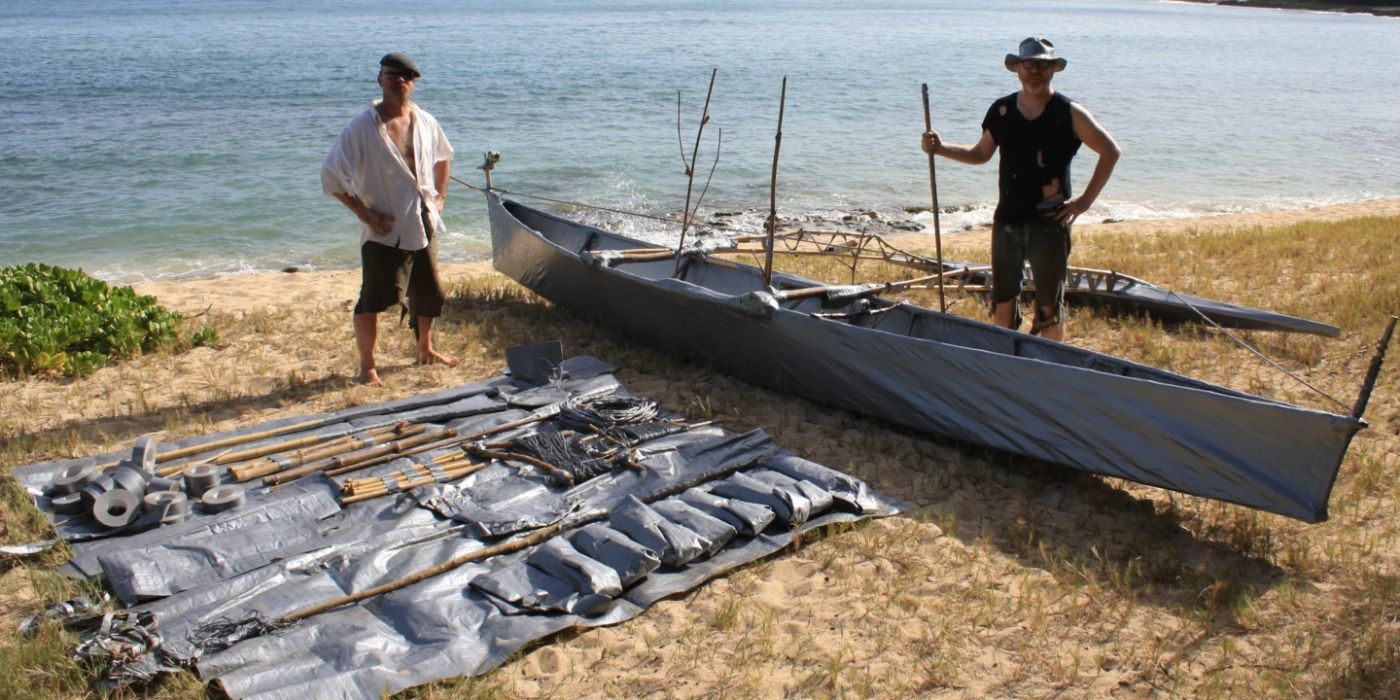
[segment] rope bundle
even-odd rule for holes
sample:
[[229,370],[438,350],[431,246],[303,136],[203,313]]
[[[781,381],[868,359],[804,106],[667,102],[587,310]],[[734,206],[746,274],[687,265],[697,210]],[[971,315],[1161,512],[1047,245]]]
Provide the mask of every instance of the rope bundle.
[[656,401],[648,398],[610,395],[589,400],[580,401],[568,400],[560,411],[558,421],[562,427],[583,432],[604,432],[619,425],[641,423],[655,419],[658,414],[658,405]]

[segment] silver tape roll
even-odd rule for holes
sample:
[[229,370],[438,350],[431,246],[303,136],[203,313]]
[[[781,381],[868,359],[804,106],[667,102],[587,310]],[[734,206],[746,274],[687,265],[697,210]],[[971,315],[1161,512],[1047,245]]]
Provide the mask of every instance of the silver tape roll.
[[146,489],[146,493],[165,492],[181,492],[183,489],[183,484],[180,480],[157,477],[148,482]]
[[130,460],[136,467],[151,474],[155,471],[157,456],[157,446],[159,441],[157,435],[144,435],[137,439],[134,445]]
[[72,514],[84,512],[84,506],[81,493],[69,493],[52,498],[50,504],[54,512],[61,514]]
[[174,502],[187,500],[185,495],[179,491],[154,491],[147,494],[142,498],[142,507],[145,512],[164,512],[167,506]]
[[111,474],[112,478],[119,488],[138,494],[144,494],[148,483],[150,479],[150,475],[127,463],[122,463]]
[[86,486],[98,478],[99,474],[94,464],[85,465],[72,465],[58,471],[51,479],[50,488],[55,494],[76,494]]
[[166,504],[161,519],[162,525],[179,523],[187,520],[192,511],[193,506],[193,502],[188,500],[178,500]]
[[100,496],[116,487],[116,485],[109,474],[104,474],[85,486],[80,492],[85,509],[90,509],[95,505],[96,501]]
[[219,467],[208,464],[202,464],[188,467],[184,473],[185,492],[192,497],[201,497],[207,491],[219,485]]
[[209,490],[202,495],[201,501],[206,511],[213,513],[219,513],[242,505],[245,496],[243,487],[236,485],[221,485]]
[[137,494],[127,490],[118,488],[104,493],[98,498],[93,507],[93,517],[100,524],[109,528],[123,527],[131,523],[140,513],[140,498]]

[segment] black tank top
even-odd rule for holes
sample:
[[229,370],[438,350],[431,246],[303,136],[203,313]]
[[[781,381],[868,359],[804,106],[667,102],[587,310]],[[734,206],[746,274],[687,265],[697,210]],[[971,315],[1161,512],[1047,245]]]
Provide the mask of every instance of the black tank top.
[[1017,223],[1038,218],[1036,205],[1047,199],[1044,188],[1059,179],[1058,196],[1071,197],[1070,163],[1082,143],[1073,130],[1070,99],[1059,92],[1054,94],[1041,114],[1034,120],[1026,120],[1017,108],[1017,92],[993,102],[984,119],[983,129],[990,132],[1000,151],[999,172],[999,200],[995,215],[996,220],[1007,223]]

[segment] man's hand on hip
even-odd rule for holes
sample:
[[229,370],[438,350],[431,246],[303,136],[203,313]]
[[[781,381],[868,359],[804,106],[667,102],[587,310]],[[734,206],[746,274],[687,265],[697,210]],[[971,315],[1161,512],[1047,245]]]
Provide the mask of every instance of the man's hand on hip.
[[394,220],[392,215],[382,213],[371,210],[366,210],[365,214],[361,219],[371,230],[376,235],[383,236],[388,234],[392,231]]

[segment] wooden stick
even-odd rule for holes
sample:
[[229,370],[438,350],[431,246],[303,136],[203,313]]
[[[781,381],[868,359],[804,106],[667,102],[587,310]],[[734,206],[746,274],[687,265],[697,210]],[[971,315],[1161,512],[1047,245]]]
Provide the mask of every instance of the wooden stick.
[[[698,151],[704,128],[709,120],[709,107],[718,68],[713,68],[706,99],[696,137],[690,162],[686,166],[688,181],[686,197],[682,215],[682,226],[679,240],[675,252],[675,269],[672,276],[679,276],[681,262],[681,252],[684,248],[685,236],[691,220],[690,203],[692,194],[695,168],[697,163]],[[678,116],[679,114],[679,92],[678,94]]]
[[[382,477],[367,477],[363,478],[347,480],[343,487],[343,491],[354,493],[378,489],[384,486]],[[447,456],[441,456],[432,460],[432,466],[446,473],[473,463],[462,454]],[[396,470],[386,475],[404,483],[432,475],[432,467],[419,463],[415,463],[410,466],[415,472],[410,475],[404,470]]]
[[520,462],[534,466],[548,473],[554,480],[558,484],[566,487],[574,485],[574,480],[572,474],[552,464],[527,455],[509,452],[505,452],[468,446],[467,451],[471,454],[501,461],[511,461]]
[[400,579],[353,594],[295,611],[282,618],[288,622],[295,622],[333,609],[397,590],[428,579],[456,568],[466,563],[499,555],[519,551],[543,542],[561,531],[563,523],[557,522],[525,536],[463,554]]
[[[281,619],[286,622],[291,623],[346,605],[400,589],[454,569],[466,563],[502,554],[520,551],[545,541],[567,528],[573,528],[608,517],[612,509],[602,509],[597,511],[576,514],[569,519],[556,522],[524,536],[467,553],[393,581],[353,594],[295,611]],[[643,503],[651,503],[693,487],[699,482],[687,480],[675,483],[643,497]],[[727,465],[722,469],[704,475],[703,480],[708,481],[723,478],[771,455],[771,450],[760,457],[747,462]]]
[[776,184],[782,133],[782,125],[785,108],[786,76],[783,77],[780,99],[780,109],[777,130],[775,134],[775,144],[770,181],[770,215],[767,228],[767,239],[765,243],[765,261],[763,271],[763,283],[765,288],[771,287],[772,275],[774,239],[777,225],[776,204]]
[[362,461],[353,461],[347,460],[343,463],[330,465],[326,470],[326,476],[336,476],[377,465],[404,456],[430,451],[471,441],[524,426],[541,420],[550,416],[545,414],[537,414],[525,418],[467,435],[458,435],[456,429],[449,429],[432,434],[442,439],[436,442],[424,444],[395,453],[385,453],[367,457]]
[[300,467],[307,463],[328,458],[342,453],[367,447],[392,435],[404,437],[420,434],[426,430],[426,425],[401,422],[396,425],[382,426],[368,431],[366,438],[357,438],[352,434],[340,436],[325,443],[315,450],[303,450],[288,456],[282,460],[260,459],[229,467],[229,473],[237,482],[244,482],[256,478],[265,477],[284,470]]
[[[288,433],[326,425],[328,419],[317,419],[295,424],[291,424],[258,432],[224,438],[168,451],[157,455],[157,461],[168,461],[209,451]],[[187,465],[174,465],[159,470],[158,475],[164,477],[181,472]],[[99,469],[116,466],[117,461],[98,465]]]
[[1352,417],[1358,420],[1362,418],[1382,366],[1386,352],[1397,322],[1397,316],[1392,315],[1388,324],[1381,338],[1378,343],[1358,398],[1352,412]]
[[[435,444],[442,441],[444,431],[434,433],[422,433],[403,438],[362,451],[326,458],[297,467],[272,474],[264,478],[264,485],[275,485],[288,482],[313,473],[351,466],[358,468],[369,466],[368,462],[378,458],[387,457],[393,458],[400,455],[415,453],[414,450],[426,444]],[[448,439],[454,439],[449,434]]]
[[[342,505],[348,505],[381,497],[391,493],[381,482],[377,488],[366,487],[341,498]],[[479,471],[487,466],[487,463],[465,463],[465,466],[452,469],[444,469],[449,481],[453,481]],[[402,492],[437,482],[436,478],[427,476],[403,482]]]
[[[940,273],[942,272],[943,264],[941,241],[940,214],[936,181],[935,158],[934,152],[928,154],[932,204],[932,212],[935,230],[936,258]],[[926,132],[932,131],[929,98],[928,86],[926,82],[922,86],[923,107]],[[940,275],[939,280],[939,294],[940,312],[946,313],[947,308],[945,298],[943,281]]]

